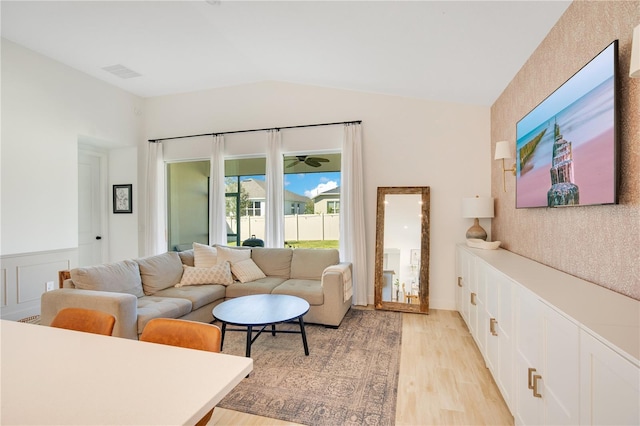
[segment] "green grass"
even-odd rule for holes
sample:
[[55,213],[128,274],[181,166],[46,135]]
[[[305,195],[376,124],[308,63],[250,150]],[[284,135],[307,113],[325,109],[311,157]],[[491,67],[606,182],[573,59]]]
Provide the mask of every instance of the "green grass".
[[285,241],[285,247],[304,248],[332,248],[339,249],[339,244],[338,240],[310,240],[306,241]]

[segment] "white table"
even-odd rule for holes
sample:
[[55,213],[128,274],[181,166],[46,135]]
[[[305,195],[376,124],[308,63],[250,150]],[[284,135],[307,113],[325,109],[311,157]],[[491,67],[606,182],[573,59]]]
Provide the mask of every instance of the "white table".
[[247,375],[253,370],[253,359],[189,349],[3,320],[0,323],[1,400],[0,425],[93,425],[172,425],[195,424]]

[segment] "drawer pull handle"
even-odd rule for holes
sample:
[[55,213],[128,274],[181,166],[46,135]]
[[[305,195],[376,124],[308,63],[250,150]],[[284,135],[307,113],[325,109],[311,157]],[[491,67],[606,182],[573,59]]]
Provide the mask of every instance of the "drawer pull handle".
[[490,331],[493,336],[497,336],[498,334],[495,327],[497,323],[497,321],[495,318],[491,318],[490,321]]
[[536,369],[534,368],[528,368],[528,389],[533,389],[533,382],[532,373],[536,372]]
[[538,391],[538,380],[542,378],[542,376],[540,375],[533,375],[533,396],[537,398],[542,398],[542,396]]
[[462,282],[463,277],[462,279],[462,277],[458,277],[458,282],[457,284],[459,287],[463,287]]
[[476,293],[471,293],[471,304],[473,305],[477,305],[476,300]]

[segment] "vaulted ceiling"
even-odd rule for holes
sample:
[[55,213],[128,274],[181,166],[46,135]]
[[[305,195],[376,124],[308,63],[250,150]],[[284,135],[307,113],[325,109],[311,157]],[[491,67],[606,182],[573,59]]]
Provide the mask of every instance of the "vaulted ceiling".
[[[3,37],[139,96],[149,97],[271,80],[436,100],[485,105],[493,103],[567,8],[571,1],[303,1],[295,2],[263,1],[1,1],[1,33]],[[103,68],[120,65],[141,75],[122,79]]]

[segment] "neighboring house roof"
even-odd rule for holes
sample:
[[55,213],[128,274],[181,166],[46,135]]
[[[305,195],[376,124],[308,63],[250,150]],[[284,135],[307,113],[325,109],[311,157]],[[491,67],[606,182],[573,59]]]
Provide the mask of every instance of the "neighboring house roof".
[[[256,200],[262,200],[266,199],[266,182],[262,180],[248,179],[241,182],[248,194],[249,199]],[[299,202],[306,203],[311,200],[308,197],[294,193],[285,189],[284,192],[284,201],[295,202]]]
[[340,186],[339,186],[337,187],[336,187],[318,194],[312,198],[315,200],[321,198],[334,198],[339,197],[340,193]]

